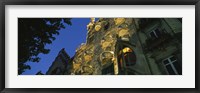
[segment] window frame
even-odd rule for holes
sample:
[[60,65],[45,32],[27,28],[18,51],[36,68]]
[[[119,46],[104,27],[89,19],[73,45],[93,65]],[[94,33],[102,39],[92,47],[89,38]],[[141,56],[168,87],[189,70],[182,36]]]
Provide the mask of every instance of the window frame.
[[[158,36],[158,33],[155,31],[158,30],[161,34],[161,30],[160,32],[159,28],[157,28],[155,29],[150,31],[149,34],[150,38],[158,38],[162,35]],[[152,31],[155,37],[152,37],[151,32],[152,34]]]
[[[172,56],[170,56],[162,60],[162,64],[164,65],[166,72],[170,75],[171,75],[166,67],[167,66],[171,66],[172,69],[175,74],[176,75],[180,75],[178,72],[177,68],[175,67],[173,63],[178,62],[178,60],[173,54]],[[176,58],[176,59],[172,61],[171,58],[174,57]],[[166,64],[163,62],[165,61],[167,60],[169,62]]]

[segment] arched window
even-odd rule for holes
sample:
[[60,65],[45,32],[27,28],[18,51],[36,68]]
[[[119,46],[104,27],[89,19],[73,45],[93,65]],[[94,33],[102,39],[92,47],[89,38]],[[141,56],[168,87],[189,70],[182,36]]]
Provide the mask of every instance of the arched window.
[[120,49],[118,56],[118,66],[120,74],[128,74],[128,73],[127,69],[131,66],[134,66],[136,63],[136,56],[134,52],[131,48],[127,47],[124,47]]

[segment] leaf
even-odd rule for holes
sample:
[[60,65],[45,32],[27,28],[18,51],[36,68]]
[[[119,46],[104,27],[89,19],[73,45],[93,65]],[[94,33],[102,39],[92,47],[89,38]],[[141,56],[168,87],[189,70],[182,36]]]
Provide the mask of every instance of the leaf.
[[59,18],[18,18],[18,52],[19,50],[18,56],[18,74],[22,74],[26,69],[31,69],[29,65],[25,65],[25,64],[27,61],[38,62],[40,61],[40,57],[39,59],[38,54],[42,53],[43,54],[47,54],[51,51],[50,50],[45,48],[45,45],[53,43],[53,39],[54,41],[56,38],[52,36],[57,35],[59,35],[59,30],[64,27],[62,20],[64,20],[64,23],[71,25],[71,19],[69,18],[63,18],[65,19]]
[[72,24],[70,20],[72,19],[68,18],[64,18],[64,22],[69,25],[73,25]]

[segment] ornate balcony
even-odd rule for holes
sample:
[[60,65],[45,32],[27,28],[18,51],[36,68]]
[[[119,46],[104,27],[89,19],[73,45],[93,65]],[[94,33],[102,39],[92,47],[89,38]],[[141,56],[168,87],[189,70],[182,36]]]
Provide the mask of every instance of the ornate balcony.
[[109,64],[107,63],[112,63],[114,58],[114,52],[112,51],[106,51],[102,53],[101,52],[100,59],[102,63],[102,65]]
[[169,42],[172,38],[172,36],[171,35],[167,33],[165,33],[161,34],[158,38],[150,38],[146,40],[145,50],[150,51],[152,51],[158,49],[164,48],[164,47],[168,41]]

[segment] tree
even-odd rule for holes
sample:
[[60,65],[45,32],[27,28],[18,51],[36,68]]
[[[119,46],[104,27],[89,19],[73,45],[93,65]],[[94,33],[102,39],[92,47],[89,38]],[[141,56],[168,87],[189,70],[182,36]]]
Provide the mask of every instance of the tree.
[[31,69],[31,67],[25,63],[29,61],[34,62],[38,62],[40,61],[40,57],[39,59],[38,54],[42,53],[43,54],[48,54],[50,50],[51,49],[46,49],[45,46],[47,44],[51,44],[54,39],[55,41],[55,35],[59,35],[59,30],[63,28],[65,28],[64,24],[72,25],[71,20],[70,18],[18,18],[18,74],[22,74],[25,70],[26,69]]

